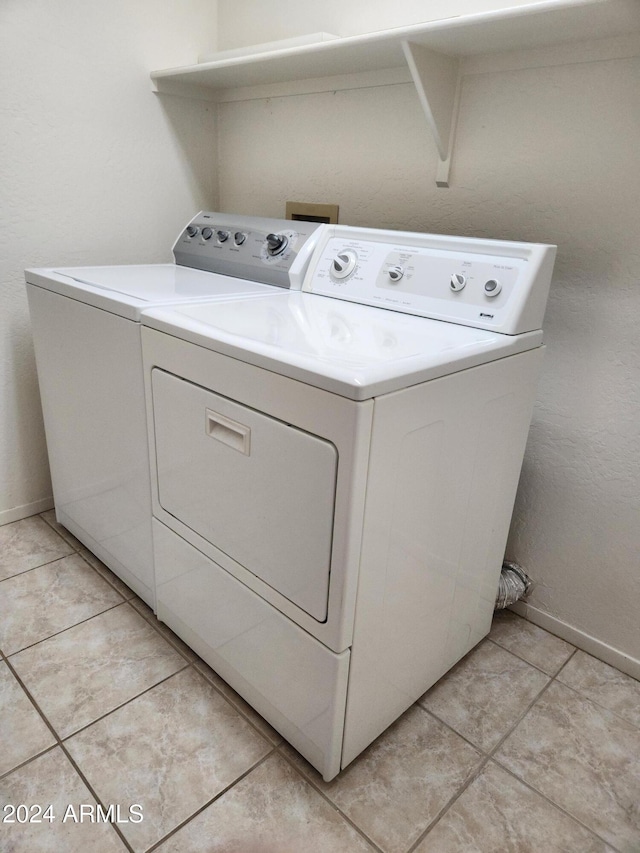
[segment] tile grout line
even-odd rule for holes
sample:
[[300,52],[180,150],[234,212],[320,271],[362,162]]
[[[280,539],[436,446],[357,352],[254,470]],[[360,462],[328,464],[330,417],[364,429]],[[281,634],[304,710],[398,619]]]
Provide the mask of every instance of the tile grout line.
[[333,810],[337,812],[345,821],[349,825],[370,845],[375,853],[385,853],[385,851],[374,842],[337,804],[333,802],[317,784],[301,770],[294,763],[285,752],[282,751],[281,746],[286,746],[288,742],[284,741],[276,749],[281,758],[290,766],[303,781],[311,786]]
[[568,812],[561,806],[535,787],[500,763],[496,756],[497,752],[538,702],[541,697],[547,692],[553,683],[563,684],[557,681],[557,677],[573,657],[574,657],[578,650],[575,646],[574,650],[557,672],[548,682],[510,731],[499,740],[489,754],[487,764],[491,761],[510,775],[535,793],[548,803],[554,808],[565,814],[572,820],[580,825],[593,836],[607,844],[604,840],[599,837],[591,828],[587,826],[578,818],[574,815]]
[[[43,514],[37,514],[61,540],[69,547],[73,549],[73,554],[77,554],[99,577],[107,583],[127,601],[132,600],[126,598],[116,584],[106,575],[101,572],[99,568],[92,564],[83,551],[89,553],[102,563],[98,557],[90,551],[90,549],[79,540],[69,531],[63,525],[59,525],[77,544],[77,548],[74,543],[69,541],[64,534],[59,531]],[[123,581],[115,575],[111,569],[103,563],[107,572],[115,577],[118,581],[126,586],[132,593],[135,597],[135,592]],[[73,556],[71,554],[66,556]]]
[[592,837],[600,841],[604,844],[614,853],[622,853],[612,843],[604,839],[593,829],[587,825],[579,818],[569,812],[562,806],[556,803],[543,793],[537,789],[531,784],[517,775],[507,767],[501,764],[498,760],[491,756],[487,763],[492,763],[495,765],[529,790],[544,800],[555,809],[563,814],[587,831]]
[[[558,679],[558,683],[578,696],[585,701],[590,703],[600,710],[615,717],[617,719],[636,730],[640,732],[640,726],[620,714],[616,711],[606,706],[601,704],[597,701],[589,696],[580,689]],[[559,675],[564,667],[562,667],[558,674]],[[576,651],[581,651],[577,649]]]
[[9,770],[5,773],[0,775],[0,779],[4,779],[12,773],[24,767],[43,755],[60,745],[60,740],[56,731],[17,672],[11,661],[0,650],[0,652],[10,672],[16,680],[26,697],[51,733],[54,738],[55,743],[43,750],[42,750]]
[[[425,839],[440,820],[450,809],[465,792],[476,780],[490,761],[490,756],[480,751],[480,760],[477,766],[467,779],[440,810],[427,826],[420,834],[415,841],[411,843],[406,853],[412,853]],[[439,722],[443,722],[436,717]],[[475,747],[477,751],[479,747]]]
[[[104,809],[104,804],[77,764],[68,751],[58,733],[24,683],[12,665],[7,661],[11,671],[35,709],[51,732],[55,740],[54,744],[11,770],[0,778],[6,778],[17,770],[29,765],[37,759],[59,747],[95,801]],[[117,824],[111,823],[112,827],[123,842],[130,853],[135,853],[124,837]]]
[[56,730],[22,679],[9,659],[6,662],[12,674],[17,681],[22,690],[49,730],[55,739],[56,743],[28,759],[10,770],[0,778],[4,778],[19,767],[22,767],[49,751],[57,745],[60,745],[61,741],[59,736]]
[[[240,708],[197,666],[198,661],[208,666],[204,660],[191,650],[194,657],[187,657],[184,651],[168,637],[160,626],[164,625],[167,630],[182,643],[184,642],[172,632],[170,628],[160,621],[152,611],[147,615],[139,610],[132,601],[128,601],[131,607],[167,642],[177,651],[200,678],[204,679],[211,688],[229,704],[233,707],[236,712],[263,738],[277,748],[278,744],[273,744],[265,733],[261,731],[248,715]],[[240,699],[244,698],[239,695]]]
[[0,584],[28,574],[32,572],[68,558],[75,555],[81,556],[78,551],[72,550],[70,553],[59,556],[41,563],[36,566],[32,566],[28,568],[6,577],[0,578]]
[[[549,680],[540,690],[524,710],[504,734],[489,751],[485,751],[475,744],[468,741],[483,757],[476,769],[444,806],[419,837],[409,848],[405,853],[412,853],[425,839],[435,826],[465,792],[477,779],[492,759],[495,753],[509,736],[511,735],[533,707],[549,688],[555,677],[544,673]],[[462,735],[442,720],[433,712],[419,705],[425,713],[430,715],[456,733],[460,738]],[[575,649],[571,656],[575,653]]]
[[[0,778],[4,778],[17,770],[26,766],[48,752],[52,751],[59,746],[96,801],[104,808],[104,805],[94,789],[66,747],[66,742],[75,736],[129,704],[179,673],[191,668],[196,669],[189,661],[185,661],[185,665],[175,672],[109,711],[86,725],[63,738],[59,736],[57,732],[22,681],[12,666],[11,670],[32,703],[55,738],[56,743],[10,770]],[[268,740],[254,725],[251,727],[258,733],[270,748],[266,755],[200,809],[161,840],[165,840],[205,808],[221,796],[276,751],[277,747]],[[118,834],[126,845],[129,851],[133,852],[131,847],[116,824],[112,824],[116,829]],[[198,676],[205,679],[210,686],[229,704],[229,700],[209,682],[203,674],[198,672]],[[235,706],[232,706],[240,716],[246,719]],[[150,849],[155,849],[158,842]]]
[[[516,774],[498,760],[495,754],[514,730],[516,726],[499,741],[490,753],[488,757],[493,763],[540,797],[557,810],[564,814],[612,850],[618,853],[617,849],[609,842],[604,839],[593,829],[584,823],[580,818],[568,811],[530,783]],[[557,679],[560,674],[579,650],[576,646],[573,652],[536,698],[518,722],[519,724],[543,695],[547,692],[552,683],[556,682],[576,694],[585,701],[592,702],[596,707],[601,708],[585,695],[571,688]]]
[[[64,754],[95,800],[104,809],[104,803],[87,779],[77,763],[71,755],[62,740],[59,745]],[[135,853],[135,852],[116,823],[110,823],[110,824],[122,841],[129,853]]]
[[[99,577],[107,583],[117,592],[122,596],[124,601],[128,603],[151,625],[155,628],[157,632],[175,648],[189,663],[193,662],[191,658],[187,657],[183,651],[177,644],[173,642],[171,638],[166,636],[164,632],[158,627],[158,624],[165,624],[159,622],[155,613],[151,612],[151,617],[147,617],[147,615],[143,613],[133,604],[133,600],[136,595],[134,591],[127,587],[133,594],[132,598],[126,598],[116,584],[111,581],[109,577],[105,575],[95,566],[90,562],[82,552],[83,549],[91,553],[87,547],[81,542],[69,531],[57,522],[55,524],[62,528],[70,536],[77,542],[79,547],[77,547],[71,542],[58,530],[56,526],[45,517],[45,513],[55,511],[55,506],[52,510],[48,510],[42,513],[38,513],[33,516],[29,516],[29,518],[40,517],[49,527],[67,546],[72,548],[74,553],[75,553],[88,565],[94,570]],[[540,629],[551,636],[571,646],[572,650],[568,657],[564,660],[555,673],[550,673],[542,669],[536,664],[527,659],[512,649],[504,645],[498,640],[488,634],[484,639],[489,641],[503,650],[506,651],[525,663],[526,663],[546,676],[555,680],[562,670],[564,670],[569,662],[575,655],[577,651],[581,651],[578,647],[564,640],[546,629]],[[627,719],[611,709],[597,702],[589,697],[578,688],[574,688],[564,682],[560,682],[585,698],[587,698],[596,705],[601,708],[614,714],[621,719],[624,720],[632,725],[636,725],[627,720]],[[32,567],[35,568],[39,568],[45,565],[49,565],[58,560],[54,560],[42,564],[42,566]],[[105,565],[105,567],[110,574],[113,574],[109,567]],[[23,574],[33,569],[29,569],[17,574]],[[519,618],[528,621],[517,614],[514,614]],[[117,579],[120,583],[124,583],[121,579]],[[7,580],[10,578],[5,578],[1,580]],[[33,645],[24,648],[31,648],[34,644]],[[2,654],[2,650],[0,648],[0,655]],[[169,631],[172,630],[165,626]],[[60,557],[59,559],[64,559],[64,557]],[[11,577],[15,577],[18,575],[13,575]],[[612,668],[617,670],[616,666]],[[89,620],[81,620],[85,622]],[[595,658],[596,660],[600,660],[599,658]],[[70,554],[65,556],[72,556]],[[50,636],[56,636],[54,634]]]
[[[5,581],[24,575],[36,570],[53,564],[76,554],[84,563],[88,567],[93,571],[98,578],[104,582],[121,597],[121,601],[87,617],[75,623],[27,645],[8,654],[4,652],[0,649],[0,653],[8,659],[11,656],[31,648],[46,640],[59,635],[72,628],[89,621],[96,616],[100,615],[114,609],[124,603],[129,603],[129,599],[125,598],[121,591],[104,576],[100,573],[98,569],[87,560],[80,551],[74,548],[71,553],[43,563],[39,565],[5,578],[0,579],[0,584]],[[62,541],[70,547],[73,547],[48,523],[46,519],[42,519]]]
[[[44,515],[48,512],[55,512],[55,506],[52,510],[48,510],[43,513],[37,514],[63,541],[77,553],[79,553],[81,547],[86,547],[75,536],[62,525],[55,521],[55,524],[60,526],[67,533],[73,538],[74,542],[68,540],[57,528],[54,524],[49,521]],[[74,543],[78,541],[80,547],[76,547]]]
[[213,797],[200,807],[187,818],[155,842],[149,847],[145,849],[144,853],[151,853],[195,819],[204,811],[221,798],[239,783],[270,758],[277,750],[276,746],[271,745],[269,752],[252,765],[232,782],[224,788]]
[[504,646],[496,640],[487,635],[484,639],[490,642],[504,651],[508,652],[521,661],[527,664],[538,671],[542,673],[549,678],[554,678],[565,666],[574,655],[577,650],[577,647],[573,647],[566,660],[562,662],[555,673],[550,673],[544,670],[538,665],[533,663],[511,649]]
[[117,608],[128,603],[124,598],[121,602],[118,602],[73,624],[54,632],[31,643],[25,646],[15,650],[7,654],[7,659],[27,650],[35,648],[39,644],[61,635],[72,629],[77,627],[90,621],[94,618]]
[[[161,622],[153,611],[149,607],[149,614],[145,613],[137,607],[133,598],[127,600],[127,603],[167,642],[191,665],[193,661],[192,655],[197,654],[190,649],[191,655],[188,656],[186,652],[180,647],[179,643],[186,645],[166,624]],[[148,609],[148,604],[138,597],[138,600]],[[172,636],[167,636],[166,631],[170,632]],[[159,626],[164,626],[165,630]],[[174,642],[174,638],[179,642]]]
[[[139,610],[130,600],[129,605],[167,642],[180,654],[186,662],[187,666],[192,668],[199,678],[204,679],[208,685],[232,707],[260,736],[273,746],[278,744],[273,744],[264,732],[260,730],[247,714],[240,708],[197,666],[198,661],[208,666],[209,665],[192,650],[191,651],[195,658],[191,656],[187,657],[185,652],[167,636],[160,626],[164,625],[167,630],[182,643],[184,642],[172,632],[170,628],[160,621],[152,610],[149,616]],[[239,695],[240,699],[244,698]]]
[[[25,693],[48,726],[60,744],[64,743],[76,735],[85,731],[96,723],[103,720],[107,717],[134,701],[181,672],[189,668],[188,663],[184,666],[166,676],[154,684],[145,688],[145,689],[78,729],[63,737],[58,734],[55,728],[37,702],[35,698],[22,680],[12,665],[11,670]],[[23,763],[29,763],[33,758]]]
[[[244,713],[242,709],[236,706],[232,699],[225,695],[223,691],[218,688],[198,667],[195,661],[191,661],[189,665],[199,677],[205,680],[207,684],[233,708],[251,727],[257,733],[271,745],[274,749],[278,748],[279,744],[274,744],[264,732],[259,729],[257,725],[253,722],[249,716]],[[267,721],[253,709],[256,714],[269,725]],[[240,694],[236,694],[241,698]]]
[[111,709],[94,720],[78,729],[61,739],[61,743],[65,743],[77,735],[85,731],[92,726],[110,716],[166,682],[170,679],[188,669],[187,664],[178,670],[166,676],[154,684],[147,687],[139,693],[123,702],[117,706]]
[[424,713],[436,720],[440,724],[461,739],[468,745],[478,752],[483,756],[487,754],[481,747],[471,741],[463,734],[458,731],[449,723],[442,719],[433,711],[424,707],[417,701],[408,710],[414,707],[419,708]]
[[[487,634],[485,639],[490,641],[502,649],[510,653],[554,680],[558,679],[558,677],[578,652],[589,656],[625,676],[634,682],[639,683],[639,681],[616,667],[589,653],[547,630],[541,628],[541,630],[553,637],[558,639],[572,647],[572,651],[562,663],[554,674],[550,674],[522,656],[512,649],[503,645],[496,639]],[[593,699],[580,689],[560,680],[559,683],[591,702],[598,707],[613,714],[636,728],[640,728],[625,717],[613,710]],[[526,618],[517,615],[522,619],[527,622]]]
[[58,748],[59,744],[57,738],[54,743],[39,752],[13,767],[1,775],[0,776],[0,782],[6,779],[15,772],[22,770],[37,759]]
[[179,669],[125,701],[78,729],[65,736],[61,737],[20,676],[8,659],[7,662],[11,671],[32,704],[50,730],[56,741],[54,745],[45,749],[3,774],[0,778],[4,778],[18,769],[23,767],[57,746],[61,746],[69,740],[124,707],[173,677],[189,668],[187,663]]
[[6,526],[30,519],[38,518],[42,520],[60,541],[66,547],[71,549],[70,553],[61,555],[50,560],[46,560],[36,566],[32,566],[7,577],[0,578],[0,583],[7,580],[26,574],[34,570],[51,564],[75,554],[82,556],[79,549],[65,538],[45,517],[43,513],[38,513],[1,526]]

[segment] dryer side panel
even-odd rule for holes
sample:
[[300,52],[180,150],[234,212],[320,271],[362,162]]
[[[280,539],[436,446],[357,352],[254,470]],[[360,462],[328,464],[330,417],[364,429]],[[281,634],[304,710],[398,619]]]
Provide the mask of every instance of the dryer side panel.
[[364,748],[489,632],[542,357],[543,347],[378,398],[375,405],[363,543],[356,607],[342,767],[354,759]]

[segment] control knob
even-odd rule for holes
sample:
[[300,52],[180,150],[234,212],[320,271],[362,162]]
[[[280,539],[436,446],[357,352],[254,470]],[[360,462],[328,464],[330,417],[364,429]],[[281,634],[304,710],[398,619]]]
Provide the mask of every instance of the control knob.
[[341,279],[345,278],[351,274],[355,268],[357,261],[357,256],[353,251],[345,250],[336,255],[331,264],[331,271],[333,276],[338,279]]
[[396,283],[402,279],[404,275],[405,271],[403,267],[399,265],[395,265],[390,267],[388,271],[388,275],[390,279],[393,283]]
[[236,232],[234,235],[234,242],[236,246],[242,246],[246,239],[246,235],[242,232]]
[[288,240],[287,235],[271,233],[266,236],[267,249],[268,255],[275,256],[282,253],[286,248],[288,244]]
[[502,289],[502,285],[497,279],[491,279],[485,282],[484,289],[485,295],[489,297],[495,297],[500,293]]
[[187,236],[191,238],[197,235],[199,231],[198,227],[192,224],[191,224],[187,226],[186,230]]
[[221,230],[217,230],[216,233],[217,238],[218,242],[223,243],[227,241],[229,237],[229,232],[227,231]]
[[202,237],[205,241],[209,240],[212,236],[213,235],[213,231],[210,227],[206,227],[202,229]]
[[465,287],[467,282],[466,278],[463,274],[459,273],[455,273],[451,276],[450,283],[450,287],[452,291],[457,292],[461,291]]

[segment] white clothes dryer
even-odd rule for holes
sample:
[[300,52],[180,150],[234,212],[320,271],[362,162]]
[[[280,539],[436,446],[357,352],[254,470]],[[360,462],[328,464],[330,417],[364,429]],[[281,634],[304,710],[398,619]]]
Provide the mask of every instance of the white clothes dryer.
[[155,608],[149,464],[140,336],[140,311],[153,305],[268,296],[291,286],[300,287],[318,229],[317,224],[201,212],[183,229],[173,248],[174,264],[28,269],[26,279],[57,519],[150,605]]
[[489,631],[543,352],[541,328],[555,254],[553,246],[330,226],[323,229],[300,291],[221,304],[157,308],[142,312],[142,342],[150,434],[158,615],[248,701],[329,781]]

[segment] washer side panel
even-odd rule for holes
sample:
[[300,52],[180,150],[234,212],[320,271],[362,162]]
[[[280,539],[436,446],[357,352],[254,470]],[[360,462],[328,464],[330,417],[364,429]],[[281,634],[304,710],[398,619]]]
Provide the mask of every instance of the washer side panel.
[[150,480],[147,459],[148,448],[139,324],[33,285],[27,285],[57,519],[153,607],[154,597]]

